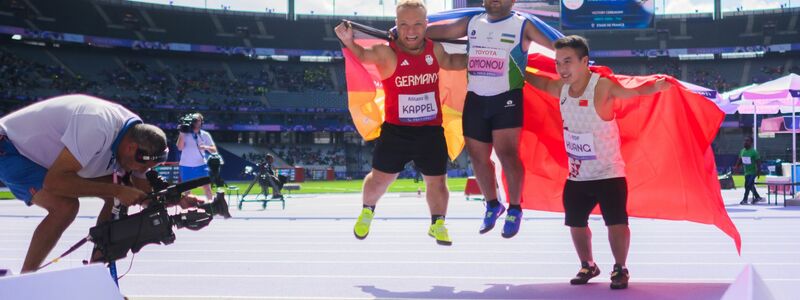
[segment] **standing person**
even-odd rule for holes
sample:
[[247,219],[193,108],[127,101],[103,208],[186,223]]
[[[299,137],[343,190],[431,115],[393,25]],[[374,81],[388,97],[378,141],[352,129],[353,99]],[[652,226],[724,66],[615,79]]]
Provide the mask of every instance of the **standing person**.
[[753,140],[751,137],[746,137],[744,141],[743,149],[740,151],[735,168],[738,168],[744,166],[743,172],[745,177],[745,191],[743,199],[740,204],[745,206],[748,202],[749,193],[752,191],[754,197],[751,203],[753,204],[764,200],[758,193],[755,186],[755,181],[760,175],[759,167],[761,158],[757,150],[752,148]]
[[591,231],[588,226],[588,218],[592,210],[599,204],[608,232],[608,237],[615,262],[611,276],[611,289],[624,289],[628,287],[629,274],[626,264],[630,241],[627,210],[627,186],[625,166],[620,149],[619,127],[615,118],[614,99],[628,99],[661,91],[669,87],[669,83],[662,78],[651,84],[629,89],[592,71],[588,68],[589,50],[587,41],[582,37],[573,35],[561,38],[555,41],[557,71],[560,76],[559,81],[528,74],[527,79],[534,87],[559,99],[564,131],[565,149],[568,156],[569,171],[563,193],[565,216],[565,225],[570,227],[570,231],[575,248],[581,263],[581,269],[570,282],[574,285],[585,284],[592,278],[599,275],[600,271],[592,258]]
[[[152,189],[144,174],[148,170],[167,158],[167,145],[165,133],[156,126],[144,124],[138,116],[121,105],[86,95],[75,94],[56,97],[32,104],[0,118],[0,180],[9,187],[14,196],[28,205],[36,205],[46,210],[47,214],[33,233],[21,272],[26,273],[38,270],[45,258],[54,247],[67,227],[74,221],[79,209],[79,197],[99,197],[105,201],[97,219],[98,224],[110,220],[115,197],[123,205],[128,206],[141,203]],[[113,176],[121,172],[131,174],[132,187],[115,184]],[[182,197],[181,205],[196,204],[198,200],[194,196]]]
[[524,174],[519,154],[519,141],[523,118],[522,89],[524,85],[528,48],[532,41],[552,49],[551,41],[525,17],[512,10],[515,0],[485,0],[483,4],[486,12],[472,17],[465,17],[453,23],[432,25],[428,29],[428,36],[433,39],[455,39],[468,36],[468,91],[463,110],[463,130],[466,145],[479,186],[486,202],[486,212],[479,232],[483,234],[493,229],[497,219],[507,210],[498,200],[494,167],[490,157],[493,147],[497,154],[507,181],[509,207],[502,233],[503,238],[511,238],[518,233],[522,221],[521,192]]
[[464,69],[466,65],[466,55],[449,55],[440,44],[426,38],[427,10],[422,0],[400,0],[396,6],[398,37],[387,45],[376,45],[366,49],[354,42],[353,31],[346,22],[336,26],[335,32],[346,48],[351,51],[362,63],[375,65],[380,74],[385,92],[385,121],[381,127],[381,133],[375,144],[371,172],[365,177],[362,196],[363,208],[354,228],[354,235],[359,239],[367,238],[377,202],[409,161],[413,161],[420,170],[426,185],[426,196],[431,215],[431,224],[428,233],[439,245],[451,245],[452,243],[444,223],[449,195],[446,183],[446,168],[448,156],[442,121],[438,74],[440,68],[448,70]]
[[[192,116],[191,129],[187,132],[180,132],[177,142],[177,148],[181,151],[181,156],[179,164],[181,177],[182,182],[201,177],[209,176],[209,168],[206,162],[206,155],[217,153],[217,148],[210,134],[202,128],[204,121],[203,115],[198,112],[191,115]],[[208,200],[213,200],[210,183],[202,187]]]

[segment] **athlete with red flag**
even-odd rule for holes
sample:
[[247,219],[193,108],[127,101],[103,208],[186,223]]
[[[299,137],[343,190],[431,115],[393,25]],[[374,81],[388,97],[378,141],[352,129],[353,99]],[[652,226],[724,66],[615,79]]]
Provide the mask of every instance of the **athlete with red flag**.
[[426,38],[427,12],[422,0],[400,0],[397,5],[397,38],[388,44],[378,44],[366,49],[354,42],[353,30],[346,22],[336,26],[335,32],[346,48],[362,63],[375,65],[379,71],[385,94],[385,119],[373,153],[372,171],[364,178],[363,195],[363,209],[354,227],[354,235],[359,239],[364,239],[368,234],[376,203],[409,161],[413,161],[423,174],[426,185],[426,195],[431,214],[431,224],[428,234],[436,239],[438,245],[452,245],[444,222],[449,194],[446,184],[446,169],[448,154],[442,122],[442,106],[440,102],[439,79],[439,69],[454,70],[466,68],[466,55],[449,55],[441,45]]
[[588,43],[584,38],[572,35],[557,40],[554,44],[556,51],[556,70],[561,79],[553,80],[546,77],[528,74],[527,81],[537,89],[559,99],[565,145],[570,170],[564,187],[563,200],[565,215],[565,224],[570,227],[573,242],[582,265],[578,274],[571,280],[571,284],[584,284],[601,272],[593,260],[591,246],[591,232],[588,226],[588,216],[599,203],[608,232],[608,236],[615,262],[611,276],[611,289],[627,289],[629,275],[625,265],[630,241],[627,210],[627,186],[624,161],[621,153],[619,127],[615,119],[614,99],[627,99],[656,93],[669,88],[669,83],[663,78],[636,88],[626,88],[616,82],[592,72],[589,68]]
[[[522,218],[521,196],[525,173],[519,155],[520,132],[523,125],[523,87],[529,47],[533,41],[550,49],[552,41],[524,15],[512,10],[515,0],[484,0],[484,13],[462,17],[455,22],[430,25],[428,35],[433,39],[456,39],[467,36],[469,61],[467,94],[463,111],[463,132],[467,148],[478,184],[486,202],[486,210],[479,233],[484,234],[493,229],[499,216],[506,212],[506,219],[501,235],[505,238],[511,238],[519,232]],[[490,157],[494,149],[504,172],[508,195],[508,211],[498,200],[495,168]]]

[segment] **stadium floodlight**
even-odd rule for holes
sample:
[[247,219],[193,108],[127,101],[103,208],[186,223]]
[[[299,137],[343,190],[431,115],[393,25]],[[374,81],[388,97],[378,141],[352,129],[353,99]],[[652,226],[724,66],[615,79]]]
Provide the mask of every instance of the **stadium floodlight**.
[[704,53],[706,54],[681,54],[678,56],[680,61],[681,60],[713,60],[714,58],[714,54],[708,53]]
[[333,58],[330,56],[307,56],[303,55],[305,56],[300,56],[299,60],[302,62],[331,62]]
[[269,57],[273,60],[278,61],[285,61],[283,62],[289,61],[289,56],[287,55],[272,55]]
[[764,51],[755,51],[753,52],[740,52],[722,53],[721,56],[724,59],[732,59],[751,58],[756,58],[763,57],[765,53]]
[[13,40],[17,40],[18,41],[22,39],[22,36],[19,34],[15,34],[11,36],[12,41]]

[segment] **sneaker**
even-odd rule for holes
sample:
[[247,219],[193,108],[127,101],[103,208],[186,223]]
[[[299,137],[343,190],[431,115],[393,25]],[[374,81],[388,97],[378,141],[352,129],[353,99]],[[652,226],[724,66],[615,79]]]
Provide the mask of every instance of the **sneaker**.
[[753,198],[755,199],[751,202],[754,204],[759,202],[763,202],[764,200],[764,198],[760,197],[756,197],[758,198]]
[[578,273],[577,273],[575,277],[570,280],[570,284],[575,285],[582,285],[588,283],[589,280],[597,276],[601,273],[597,265],[596,264],[589,266],[588,262],[582,262],[581,266],[582,266]]
[[628,286],[629,277],[629,273],[627,268],[618,264],[614,264],[613,271],[611,274],[611,280],[610,289],[626,289]]
[[748,202],[745,198],[745,200],[740,201],[740,205],[747,205],[748,203]]
[[448,246],[452,245],[452,241],[450,240],[449,235],[444,223],[444,219],[438,219],[435,223],[430,226],[429,230],[428,235],[436,239],[437,244],[442,245]]
[[482,234],[486,233],[490,231],[494,228],[496,221],[506,210],[502,203],[499,203],[496,207],[490,208],[487,204],[486,211],[481,228],[480,227],[479,233]]
[[369,232],[370,225],[372,220],[374,216],[374,212],[368,208],[363,208],[361,213],[354,227],[353,232],[356,238],[362,240],[366,238]]
[[518,232],[520,228],[523,213],[521,209],[509,209],[506,216],[504,226],[502,232],[502,237],[507,238],[511,238],[515,236]]

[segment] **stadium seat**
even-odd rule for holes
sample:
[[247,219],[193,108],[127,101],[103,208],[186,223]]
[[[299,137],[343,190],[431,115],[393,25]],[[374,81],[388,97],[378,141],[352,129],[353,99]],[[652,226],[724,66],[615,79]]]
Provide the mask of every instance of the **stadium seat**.
[[288,195],[292,195],[291,194],[292,191],[297,191],[301,189],[301,185],[297,183],[287,183],[283,186],[283,190],[287,191]]

